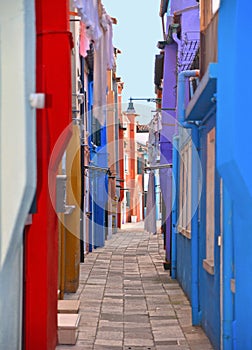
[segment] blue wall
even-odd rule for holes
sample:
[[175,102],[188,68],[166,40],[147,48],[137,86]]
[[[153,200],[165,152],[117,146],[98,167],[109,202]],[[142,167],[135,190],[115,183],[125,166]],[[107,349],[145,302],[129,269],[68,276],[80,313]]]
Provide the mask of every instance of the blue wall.
[[[202,171],[202,191],[199,205],[198,228],[199,232],[198,245],[198,259],[197,263],[198,275],[198,290],[199,296],[198,303],[193,291],[193,275],[192,254],[196,254],[192,245],[192,240],[185,237],[181,234],[177,233],[177,278],[183,289],[189,298],[194,309],[192,315],[196,323],[200,323],[216,349],[220,349],[220,248],[218,245],[218,237],[220,234],[220,178],[216,168],[215,177],[215,227],[214,250],[214,266],[215,270],[213,275],[209,274],[203,266],[203,260],[206,259],[206,176],[207,154],[207,137],[208,133],[216,124],[216,106],[213,104],[210,110],[209,109],[198,128],[199,142],[199,155]],[[180,149],[187,142],[187,138],[181,140],[180,145]],[[192,228],[191,236],[195,238],[196,233]],[[196,103],[205,103],[202,100]],[[192,169],[196,165],[192,164]],[[197,318],[197,312],[199,313]]]
[[200,205],[199,241],[199,293],[201,317],[202,325],[206,333],[211,340],[216,349],[219,349],[220,345],[220,248],[218,245],[218,236],[220,233],[220,178],[217,171],[215,173],[215,222],[214,267],[214,275],[209,274],[203,267],[203,261],[206,257],[206,175],[207,153],[207,133],[215,126],[216,116],[216,111],[214,106],[207,116],[203,121],[203,125],[200,129],[200,157],[203,177],[202,190]]
[[192,271],[191,264],[191,240],[179,233],[177,235],[177,278],[184,291],[190,300],[191,300],[191,269]]
[[[250,59],[252,55],[252,47],[249,43],[247,34],[252,32],[252,23],[251,19],[252,3],[245,0],[222,0],[220,4],[218,26],[218,66],[217,89],[217,110],[208,111],[203,124],[200,128],[200,155],[203,173],[203,188],[200,206],[199,239],[199,307],[201,314],[201,323],[213,343],[215,349],[219,349],[221,338],[220,329],[223,324],[223,350],[247,350],[252,349],[252,334],[251,330],[252,314],[252,233],[252,148],[250,143],[252,126],[251,107],[252,96],[251,92]],[[203,269],[203,261],[206,257],[206,142],[207,132],[216,124],[216,152],[215,207],[215,272],[213,276]],[[177,241],[177,276],[186,293],[192,298],[190,294],[190,256],[191,252],[190,241],[178,234]],[[217,243],[218,236],[222,233],[223,245],[223,297],[220,288],[220,248]],[[223,228],[220,227],[220,190],[219,185],[220,175],[223,179],[224,194],[223,201]],[[235,278],[235,294],[230,293],[230,278]],[[220,307],[223,302],[223,319],[220,321]],[[204,101],[197,101],[198,105],[204,106]]]
[[[90,178],[90,209],[89,240],[89,251],[95,248],[104,246],[105,242],[106,220],[106,207],[108,199],[108,177],[105,171],[97,170],[89,170]],[[93,116],[91,111],[93,103],[93,78],[90,74],[88,87],[89,97],[89,102],[88,106],[89,114],[89,136],[88,140],[90,152],[90,167],[95,166],[103,168],[108,168],[107,145],[107,137],[106,124],[98,130],[100,134],[100,143],[97,147],[93,143],[93,138],[94,130],[92,130]]]
[[[219,145],[217,156],[218,167],[231,198],[233,206],[232,226],[233,238],[233,248],[234,256],[233,267],[236,289],[234,297],[234,328],[233,341],[235,349],[252,349],[252,334],[251,330],[252,314],[252,298],[251,294],[252,286],[252,234],[252,209],[252,153],[250,144],[252,123],[251,112],[251,92],[250,59],[252,52],[252,46],[248,44],[248,39],[245,33],[251,33],[252,29],[251,15],[252,11],[252,3],[244,0],[230,0],[229,2],[222,1],[219,13],[219,44],[218,53],[219,65],[218,88],[218,103],[217,121],[218,131],[217,138]],[[229,222],[224,222],[224,231],[228,229]],[[240,29],[241,23],[243,24],[242,35]]]

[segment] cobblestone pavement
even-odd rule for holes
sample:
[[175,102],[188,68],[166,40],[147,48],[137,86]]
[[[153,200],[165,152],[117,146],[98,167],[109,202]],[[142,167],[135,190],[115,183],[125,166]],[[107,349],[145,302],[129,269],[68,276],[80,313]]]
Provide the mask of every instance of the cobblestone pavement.
[[212,349],[210,342],[201,328],[191,326],[191,306],[176,280],[172,280],[169,275],[169,271],[165,271],[163,267],[164,255],[162,234],[153,235],[147,233],[139,226],[125,226],[126,228],[113,235],[112,239],[106,241],[105,248],[99,248],[86,256],[85,261],[81,266],[80,285],[76,293],[65,295],[65,299],[80,299],[80,310],[81,317],[78,337],[76,345],[69,346],[63,345],[57,346],[57,350],[69,349],[74,350],[155,350],[205,350]]

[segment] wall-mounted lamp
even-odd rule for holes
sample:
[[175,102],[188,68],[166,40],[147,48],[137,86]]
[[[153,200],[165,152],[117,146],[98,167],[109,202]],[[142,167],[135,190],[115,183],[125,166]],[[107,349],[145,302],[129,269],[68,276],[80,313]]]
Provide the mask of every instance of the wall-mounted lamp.
[[157,46],[160,50],[164,50],[165,46],[174,43],[173,34],[175,33],[179,34],[178,33],[180,29],[180,24],[176,23],[172,23],[171,25],[170,23],[168,30],[168,34],[163,38],[166,39],[162,41],[158,41]]
[[128,107],[126,112],[130,114],[135,114],[136,113],[132,100],[132,98],[130,98],[130,103],[129,101]]
[[153,170],[157,170],[169,168],[172,168],[172,163],[167,163],[169,164],[158,164],[144,167],[144,170],[145,172]]
[[132,108],[134,109],[133,102],[131,101],[136,100],[141,100],[149,102],[160,103],[161,103],[161,98],[134,98],[130,97],[129,99],[130,101],[128,106],[128,110],[130,108]]

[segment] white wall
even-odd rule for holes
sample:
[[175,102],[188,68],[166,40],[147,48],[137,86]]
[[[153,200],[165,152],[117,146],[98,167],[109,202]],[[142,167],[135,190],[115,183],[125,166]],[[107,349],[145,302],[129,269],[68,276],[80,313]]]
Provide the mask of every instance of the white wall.
[[35,29],[34,6],[33,1],[27,0],[0,1],[0,319],[2,320],[0,330],[0,349],[21,349],[22,292],[23,250],[23,230],[25,221],[31,205],[35,189],[36,162],[35,151],[35,111],[31,109],[29,102],[29,95],[35,91]]

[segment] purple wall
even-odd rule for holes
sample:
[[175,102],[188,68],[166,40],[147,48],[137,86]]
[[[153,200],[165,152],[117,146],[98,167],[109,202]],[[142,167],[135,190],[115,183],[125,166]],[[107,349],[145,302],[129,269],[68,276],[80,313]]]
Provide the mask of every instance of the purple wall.
[[171,10],[171,14],[182,9],[183,9],[194,6],[200,4],[197,1],[193,0],[170,0],[171,5],[170,6]]
[[[161,150],[160,163],[163,164],[172,163],[172,139],[177,130],[176,121],[176,110],[177,88],[177,58],[178,44],[174,42],[165,46],[163,83],[162,108],[162,129],[160,137],[160,152]],[[178,68],[178,70],[183,69],[184,58],[183,51],[191,50],[192,56],[196,54],[197,44],[195,47],[187,46],[185,39],[196,41],[199,39],[199,12],[197,7],[194,9],[190,9],[181,12],[181,30],[182,49],[181,60],[182,66]],[[166,230],[165,234],[166,238],[166,260],[170,263],[171,246],[170,248],[171,228],[171,213],[172,205],[171,201],[172,183],[172,169],[162,169],[160,172],[160,184],[163,198],[166,210],[166,215],[162,219],[166,224]],[[184,9],[199,4],[194,0],[181,0],[171,1],[171,15],[176,11],[180,11]],[[169,26],[173,21],[173,16],[167,16],[166,27],[166,33],[168,33]],[[174,110],[164,110],[167,108],[170,108]]]
[[[176,75],[177,53],[177,44],[174,42],[173,44],[165,46],[164,67],[164,80],[162,100],[162,109],[170,108],[175,110],[162,110],[162,128],[160,138],[160,163],[163,164],[172,163],[172,138],[175,131],[174,127],[176,120],[175,121],[176,113],[175,109],[176,105]],[[166,235],[166,260],[170,263],[170,244],[171,206],[172,173],[171,169],[162,169],[160,172],[160,185],[166,210],[165,217],[161,219],[166,223],[166,232],[163,233]],[[167,17],[167,29],[172,20],[172,17]]]

